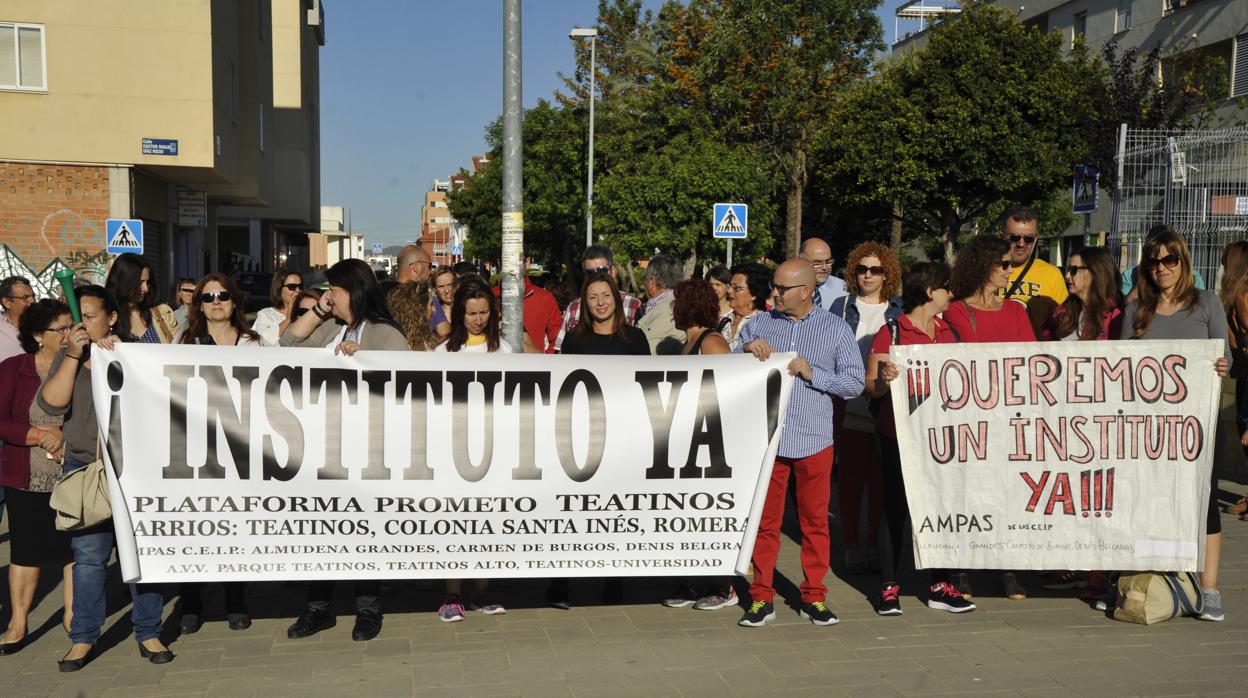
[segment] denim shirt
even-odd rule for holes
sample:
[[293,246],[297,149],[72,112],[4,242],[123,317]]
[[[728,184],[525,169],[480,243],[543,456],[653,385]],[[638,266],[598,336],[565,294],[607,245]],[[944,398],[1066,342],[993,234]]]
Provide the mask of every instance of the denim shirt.
[[[860,313],[856,305],[857,294],[850,294],[836,299],[833,303],[829,312],[841,318],[849,325],[850,329],[856,333],[860,317]],[[888,307],[885,312],[885,322],[896,320],[902,313],[900,298],[888,299]]]

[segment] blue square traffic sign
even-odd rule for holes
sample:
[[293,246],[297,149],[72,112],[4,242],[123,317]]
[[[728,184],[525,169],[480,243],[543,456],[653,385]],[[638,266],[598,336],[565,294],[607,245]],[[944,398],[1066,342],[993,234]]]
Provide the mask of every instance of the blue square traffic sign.
[[143,254],[143,221],[138,219],[106,219],[106,250],[108,254],[121,254],[126,253]]
[[748,205],[741,203],[715,203],[713,213],[712,230],[714,238],[743,239],[747,237],[748,223]]

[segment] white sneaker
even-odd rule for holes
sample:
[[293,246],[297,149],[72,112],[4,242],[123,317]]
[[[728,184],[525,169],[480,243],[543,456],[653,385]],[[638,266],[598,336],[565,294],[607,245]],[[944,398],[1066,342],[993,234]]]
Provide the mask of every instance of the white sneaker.
[[1198,618],[1202,620],[1213,621],[1223,621],[1225,618],[1225,613],[1222,602],[1220,591],[1216,589],[1202,589],[1203,605],[1203,609]]

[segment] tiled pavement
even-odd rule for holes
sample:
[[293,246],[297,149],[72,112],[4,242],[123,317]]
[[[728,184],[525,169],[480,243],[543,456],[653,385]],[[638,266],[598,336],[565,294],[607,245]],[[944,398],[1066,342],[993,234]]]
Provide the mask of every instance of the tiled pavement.
[[[1227,538],[1222,573],[1228,620],[1218,624],[1182,619],[1150,627],[1120,623],[1061,594],[1036,594],[1025,602],[1012,602],[992,593],[990,577],[976,578],[978,611],[958,617],[920,607],[908,584],[901,617],[876,617],[865,596],[877,587],[874,577],[849,577],[838,569],[829,575],[829,603],[841,617],[840,625],[818,628],[800,619],[792,608],[780,608],[778,620],[759,630],[736,627],[740,609],[707,612],[664,609],[654,602],[669,584],[655,579],[630,581],[623,606],[592,605],[601,582],[574,582],[574,597],[586,603],[566,612],[541,606],[542,583],[516,580],[497,584],[510,606],[507,615],[490,617],[471,612],[465,623],[443,624],[434,615],[440,590],[403,581],[391,584],[383,601],[387,611],[381,637],[365,644],[350,641],[351,615],[339,616],[339,626],[307,640],[289,641],[284,632],[304,597],[301,585],[255,584],[248,599],[257,620],[249,631],[231,632],[215,617],[197,634],[172,640],[177,659],[170,665],[154,666],[140,660],[129,633],[123,588],[110,589],[110,616],[102,655],[77,674],[58,674],[55,664],[68,645],[58,626],[60,589],[48,588],[32,619],[39,639],[18,654],[0,658],[0,696],[350,696],[720,696],[745,695],[877,696],[923,694],[1047,695],[1248,695],[1248,524],[1225,515]],[[800,579],[796,544],[786,541],[779,568],[792,579]],[[340,585],[339,611],[349,607],[348,585]],[[220,608],[220,589],[214,585],[208,613]],[[7,563],[8,546],[0,541],[0,565]],[[1024,584],[1036,591],[1035,579],[1024,575]],[[176,620],[169,620],[170,638],[176,635]]]

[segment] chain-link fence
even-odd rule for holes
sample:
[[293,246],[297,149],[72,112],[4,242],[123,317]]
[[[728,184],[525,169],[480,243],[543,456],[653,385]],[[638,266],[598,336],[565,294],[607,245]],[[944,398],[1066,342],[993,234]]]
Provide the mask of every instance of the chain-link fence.
[[1121,269],[1127,271],[1138,263],[1143,239],[1150,227],[1166,223],[1185,237],[1191,249],[1194,266],[1211,290],[1218,285],[1222,250],[1230,242],[1248,238],[1248,126],[1215,130],[1146,130],[1126,129],[1120,138],[1117,161],[1118,173],[1114,201],[1114,220],[1108,243],[1110,249],[1117,251]]

